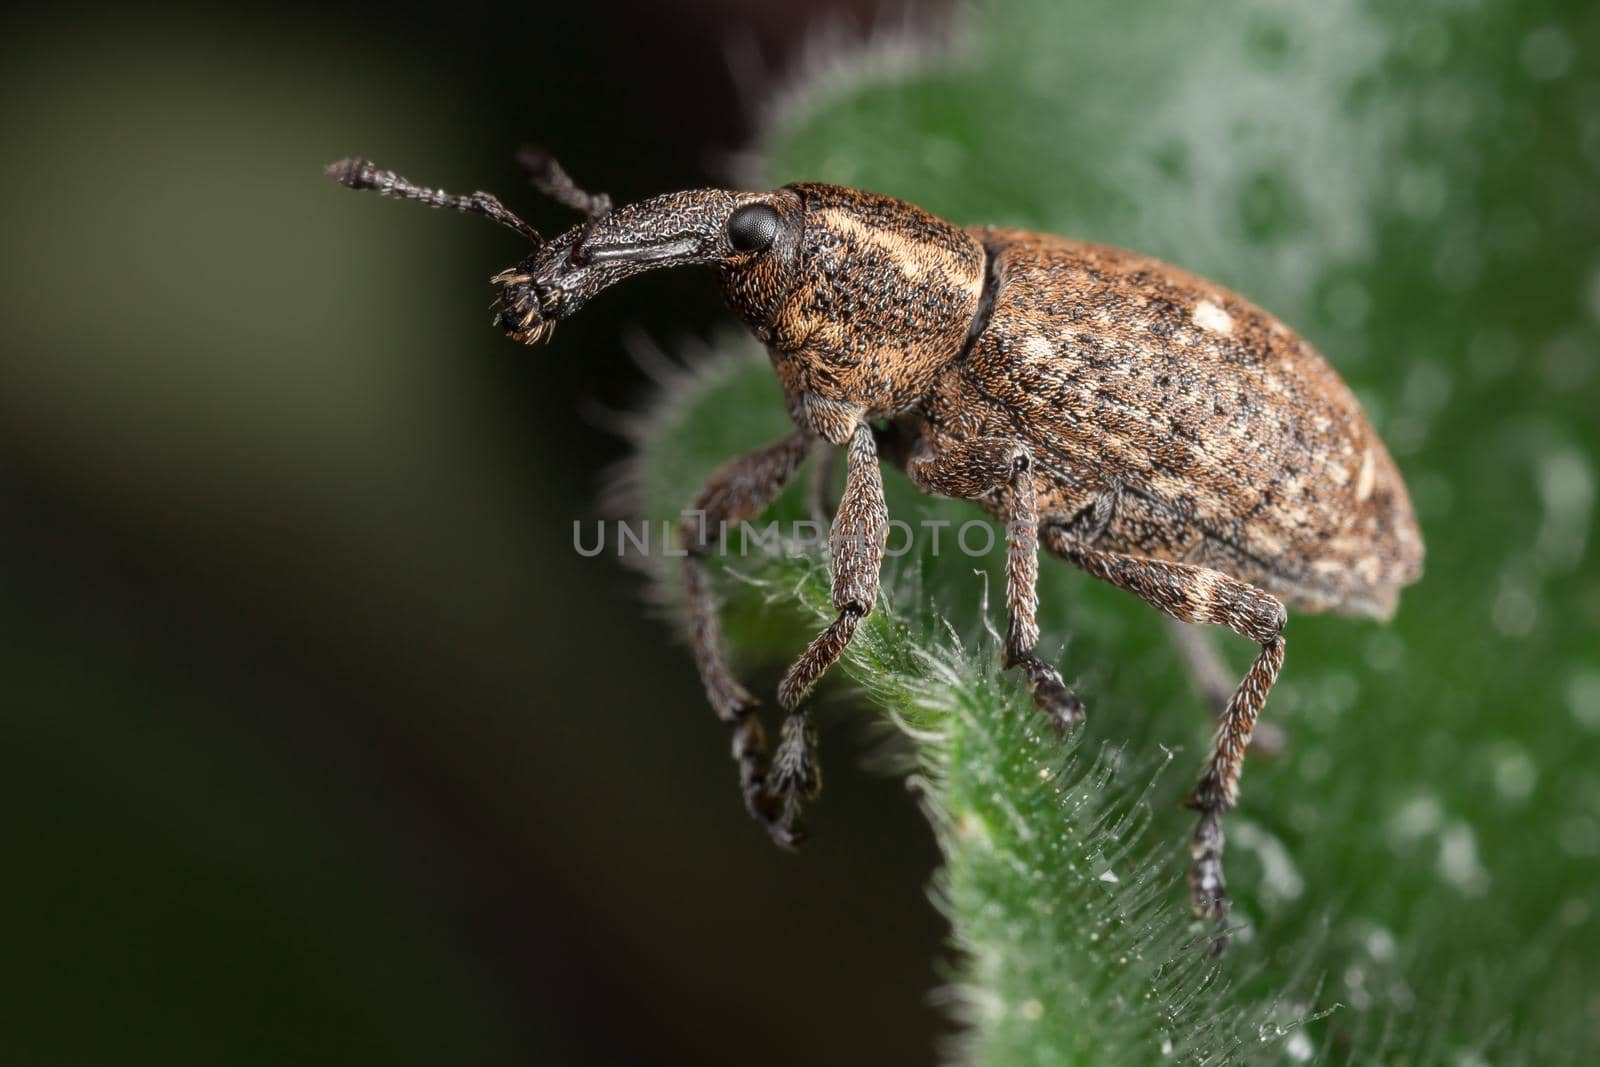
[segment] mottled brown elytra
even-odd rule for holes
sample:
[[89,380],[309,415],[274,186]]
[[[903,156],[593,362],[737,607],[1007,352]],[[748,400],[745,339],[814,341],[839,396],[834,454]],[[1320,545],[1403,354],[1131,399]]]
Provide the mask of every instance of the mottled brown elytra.
[[[878,463],[890,459],[925,493],[971,500],[1005,523],[1008,535],[1006,666],[1020,669],[1036,704],[1061,731],[1082,720],[1084,708],[1054,667],[1037,657],[1036,582],[1039,546],[1183,622],[1224,625],[1261,648],[1237,687],[1218,686],[1219,657],[1207,642],[1180,625],[1183,659],[1204,678],[1221,720],[1212,753],[1187,803],[1199,813],[1190,879],[1194,910],[1219,924],[1213,952],[1227,946],[1220,815],[1235,806],[1240,768],[1260,710],[1283,664],[1287,608],[1390,617],[1401,588],[1419,578],[1424,549],[1403,480],[1351,392],[1311,345],[1274,317],[1219,285],[1133,252],[1020,230],[956,226],[895,198],[812,182],[759,193],[705,189],[672,193],[614,209],[606,196],[584,193],[548,155],[528,150],[522,159],[539,189],[588,218],[549,242],[485,192],[462,197],[420,187],[360,159],[337,162],[327,172],[345,186],[485,215],[534,242],[533,252],[491,280],[502,288],[496,321],[516,341],[536,343],[603,289],[640,272],[690,263],[716,266],[727,303],[767,347],[796,431],[724,464],[694,500],[683,526],[685,592],[693,652],[712,707],[732,728],[745,804],[782,845],[800,842],[799,809],[821,786],[805,699],[875,605],[888,521]],[[785,674],[777,696],[788,717],[770,761],[752,695],[729,674],[705,566],[709,530],[760,514],[820,445],[844,448],[847,478],[830,537],[832,599],[838,615]]]

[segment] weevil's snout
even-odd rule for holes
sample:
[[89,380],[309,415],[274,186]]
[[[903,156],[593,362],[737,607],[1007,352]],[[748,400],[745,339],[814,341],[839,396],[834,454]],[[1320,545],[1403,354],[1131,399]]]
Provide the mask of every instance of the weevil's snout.
[[515,266],[492,277],[490,283],[500,286],[495,322],[512,339],[525,344],[535,344],[550,338],[557,322],[575,313],[592,295],[613,282],[593,270],[583,250],[583,233],[593,225],[586,223],[543,245]]
[[495,322],[514,340],[531,344],[549,338],[556,322],[573,315],[599,292],[633,275],[670,267],[688,265],[721,265],[725,270],[749,265],[776,241],[781,222],[778,212],[763,201],[763,195],[703,189],[667,194],[625,206],[578,225],[542,245],[519,264],[491,279],[501,290]]

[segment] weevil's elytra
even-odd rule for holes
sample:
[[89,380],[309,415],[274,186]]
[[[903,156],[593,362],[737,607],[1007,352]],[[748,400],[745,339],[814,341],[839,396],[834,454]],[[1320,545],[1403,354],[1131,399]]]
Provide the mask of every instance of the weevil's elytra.
[[1261,586],[1298,610],[1334,609],[1385,617],[1393,612],[1399,588],[1418,577],[1422,545],[1401,476],[1347,388],[1308,344],[1244,299],[1189,273],[1122,250],[1013,231],[975,230],[999,269],[994,313],[957,374],[945,375],[924,401],[925,434],[1016,436],[1032,450],[1051,477],[1039,504],[1043,515],[1077,516],[1091,510],[1116,486],[1116,507],[1097,534],[1096,547],[1207,566]]
[[[1083,718],[1083,706],[1054,666],[1037,656],[1037,555],[1040,548],[1142,599],[1177,621],[1224,626],[1260,646],[1254,662],[1230,694],[1209,683],[1221,719],[1214,746],[1188,802],[1198,813],[1190,881],[1194,910],[1218,923],[1214,952],[1226,947],[1221,816],[1237,803],[1239,772],[1260,711],[1284,663],[1286,609],[1389,617],[1402,587],[1420,578],[1423,546],[1403,479],[1348,388],[1310,345],[1277,319],[1221,285],[1129,251],[1017,230],[957,226],[892,197],[810,182],[762,193],[706,189],[667,194],[613,210],[608,197],[583,192],[547,155],[523,156],[536,186],[587,219],[549,242],[485,192],[462,197],[423,188],[359,159],[338,162],[328,172],[344,185],[484,215],[534,242],[529,256],[491,280],[502,288],[496,322],[515,340],[535,344],[606,287],[640,272],[690,263],[717,267],[725,301],[767,347],[796,431],[722,465],[692,502],[682,529],[687,616],[696,663],[714,711],[734,729],[733,752],[746,805],[782,845],[801,841],[800,807],[821,788],[806,698],[875,606],[888,522],[879,465],[889,459],[923,492],[971,500],[1005,523],[1008,538],[1006,666],[1017,668],[1040,710],[1062,731]],[[751,695],[727,669],[705,561],[708,531],[759,514],[795,476],[819,440],[843,449],[847,481],[833,521],[830,557],[835,620],[815,638],[783,678],[777,697],[787,716],[771,755]],[[1184,637],[1184,658],[1212,680],[1222,668],[1213,649]]]

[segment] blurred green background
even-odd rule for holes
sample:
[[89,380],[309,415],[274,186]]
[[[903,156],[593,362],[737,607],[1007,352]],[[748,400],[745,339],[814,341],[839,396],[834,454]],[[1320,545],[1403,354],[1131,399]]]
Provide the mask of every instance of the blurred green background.
[[[964,221],[1017,222],[1130,244],[1233,283],[1307,331],[1357,387],[1409,476],[1430,545],[1429,573],[1394,629],[1298,620],[1276,712],[1298,744],[1283,764],[1251,767],[1246,795],[1299,799],[1253,812],[1307,870],[1340,871],[1342,917],[1384,916],[1403,943],[1330,976],[1329,1000],[1391,1003],[1422,988],[1428,1016],[1477,1011],[1498,980],[1556,988],[1562,1031],[1524,1003],[1517,1024],[1546,1026],[1545,1060],[1600,1029],[1594,966],[1600,822],[1600,587],[1591,547],[1600,400],[1600,26],[1590,4],[1237,4],[1196,23],[1177,5],[996,5],[993,29],[926,78],[855,84],[825,67],[819,104],[760,127],[761,73],[794,65],[819,24],[888,25],[870,4],[638,3],[411,12],[68,8],[7,15],[0,27],[6,234],[0,405],[0,644],[8,853],[0,1059],[20,1063],[381,1062],[922,1063],[950,1027],[928,997],[944,975],[943,925],[924,899],[934,842],[897,779],[861,769],[885,744],[856,701],[825,705],[828,793],[803,856],[777,854],[738,808],[722,728],[705,708],[686,655],[643,607],[638,577],[571,552],[571,520],[597,517],[604,470],[627,451],[611,428],[647,387],[623,340],[637,327],[675,351],[727,321],[709,279],[689,273],[642,278],[564,326],[553,347],[525,351],[489,327],[487,276],[522,255],[515,238],[484,223],[343,193],[320,176],[323,162],[357,153],[452,192],[489,188],[549,233],[567,219],[520,187],[511,150],[535,138],[617,201],[729,179],[735,153],[759,136],[771,181],[808,177],[876,185]],[[1178,721],[1204,733],[1151,619],[1046,567],[1051,603],[1072,603],[1072,645],[1099,736],[1150,747]],[[1267,930],[1317,922],[1326,896],[1256,902]],[[1472,1025],[1414,1060],[1473,1063]],[[1419,717],[1387,745],[1373,705]],[[1383,829],[1307,844],[1328,821]],[[1361,759],[1325,766],[1352,736],[1372,739]],[[1346,925],[1345,959],[1377,943]],[[1485,1011],[1482,1035],[1512,1025]]]
[[[0,28],[6,240],[0,392],[0,662],[6,837],[0,1061],[10,1063],[736,1063],[817,1063],[842,1046],[892,1061],[926,1061],[941,1019],[928,1003],[942,926],[923,899],[934,848],[901,783],[861,769],[860,731],[841,718],[825,831],[805,857],[778,854],[742,812],[726,749],[685,652],[641,606],[640,580],[610,560],[580,560],[571,549],[571,521],[596,516],[605,467],[626,452],[606,413],[635,406],[648,384],[621,341],[630,325],[672,345],[727,321],[714,285],[698,274],[651,277],[564,328],[560,347],[524,350],[489,326],[490,275],[525,254],[518,239],[483,222],[346,193],[321,175],[325,162],[360,152],[429,184],[492,189],[550,233],[571,220],[523,187],[512,152],[535,138],[618,201],[727,180],[727,160],[749,142],[755,95],[732,72],[788,66],[815,17],[871,25],[867,7],[641,3],[356,10],[58,8],[8,14]],[[812,1025],[795,1027],[788,991],[801,986]]]

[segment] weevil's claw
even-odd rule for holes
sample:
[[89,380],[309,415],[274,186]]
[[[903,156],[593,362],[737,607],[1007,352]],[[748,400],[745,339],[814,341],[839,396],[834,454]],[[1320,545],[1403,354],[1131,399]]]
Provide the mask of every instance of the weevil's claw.
[[732,722],[751,716],[762,704],[761,700],[731,678],[725,678],[723,688],[708,688],[708,698],[716,715],[722,720]]
[[1081,700],[1062,680],[1059,672],[1036,656],[1029,654],[1007,663],[1006,666],[1020,668],[1026,676],[1028,688],[1036,705],[1048,718],[1053,729],[1062,736],[1085,721],[1086,713]]
[[794,852],[808,840],[809,833],[802,819],[802,799],[796,792],[776,792],[773,796],[775,803],[775,816],[766,828],[773,842],[785,851]]
[[1057,679],[1037,686],[1033,694],[1036,705],[1046,713],[1052,726],[1058,734],[1064,735],[1087,719],[1085,709],[1080,698]]
[[777,846],[788,852],[797,852],[810,836],[800,819],[797,810],[793,813],[786,812],[779,820],[768,827],[770,837]]

